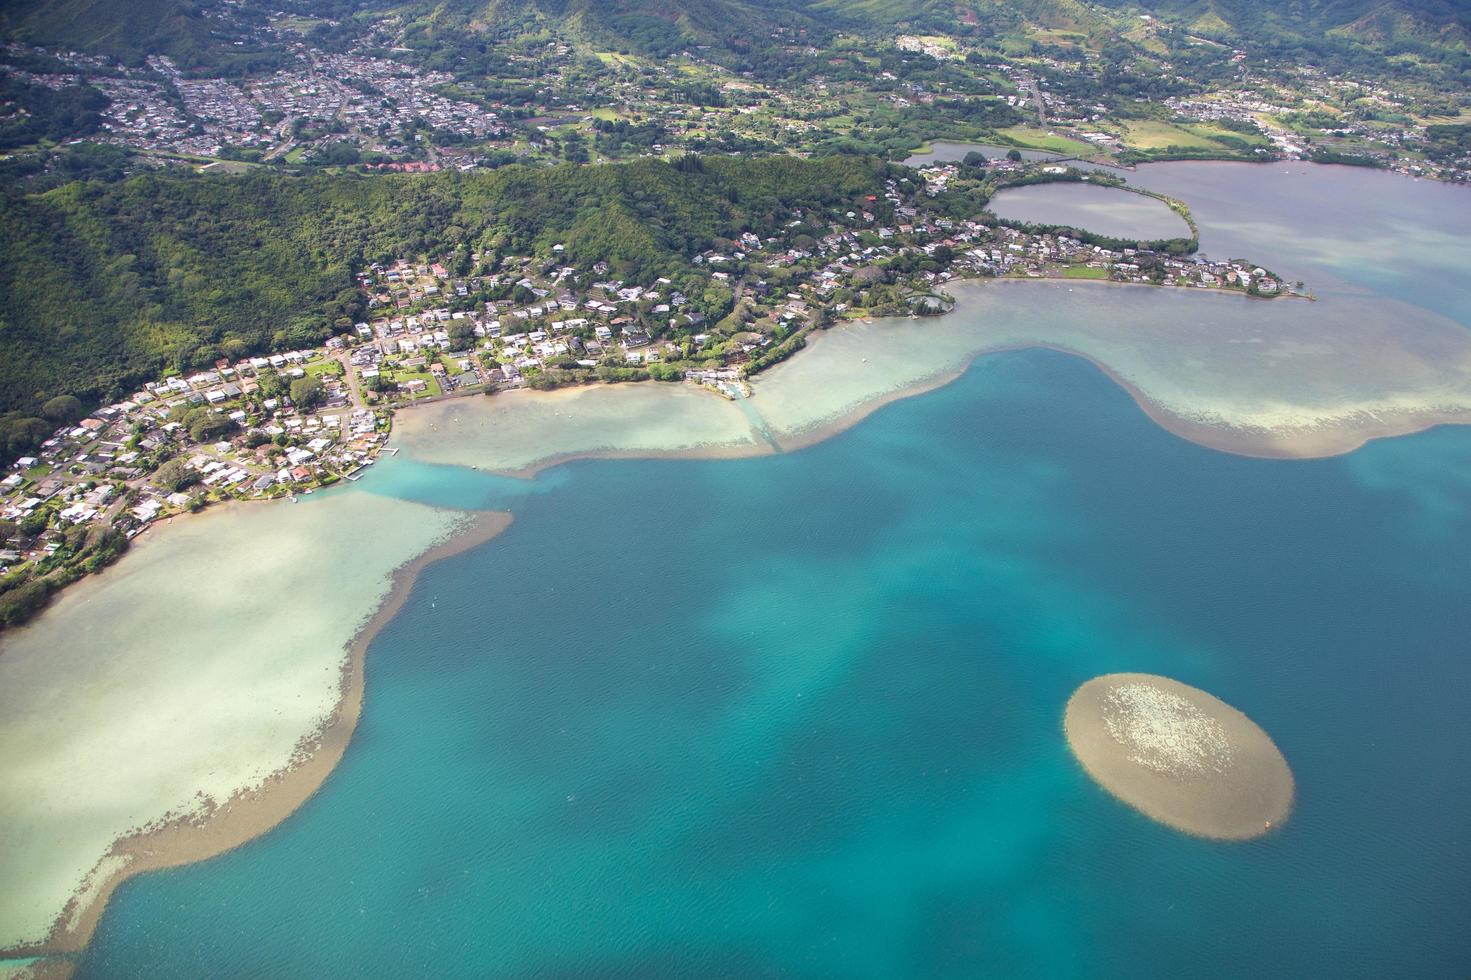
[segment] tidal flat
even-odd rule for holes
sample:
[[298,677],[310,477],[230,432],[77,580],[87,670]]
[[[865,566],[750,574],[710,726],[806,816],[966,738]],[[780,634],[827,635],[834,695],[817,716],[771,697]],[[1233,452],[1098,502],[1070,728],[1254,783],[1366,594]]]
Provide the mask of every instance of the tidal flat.
[[798,449],[840,431],[896,398],[912,396],[955,379],[977,356],[1033,346],[1060,350],[1087,358],[1124,387],[1159,424],[1192,442],[1245,455],[1304,459],[1348,452],[1366,441],[1471,419],[1471,332],[1446,317],[1395,300],[1329,297],[1313,303],[1288,299],[1266,301],[1220,292],[1051,280],[1000,280],[953,283],[956,308],[946,316],[849,321],[812,336],[806,349],[752,381],[753,398],[734,402],[682,385],[641,383],[436,403],[404,412],[399,426],[405,449],[420,460],[523,475],[574,455],[732,457]]
[[[332,725],[361,672],[349,669],[349,647],[390,595],[395,572],[440,544],[478,541],[469,515],[344,489],[295,504],[237,505],[184,520],[146,535],[116,567],[71,589],[36,623],[6,635],[0,654],[0,754],[7,773],[0,785],[0,880],[25,885],[0,890],[0,948],[78,949],[113,885],[136,869],[198,859],[256,835],[283,818],[330,771],[331,759],[319,750],[334,737],[344,745],[352,725]],[[284,774],[316,758],[316,772],[295,790],[278,786]],[[251,793],[258,797],[227,822],[220,812]]]

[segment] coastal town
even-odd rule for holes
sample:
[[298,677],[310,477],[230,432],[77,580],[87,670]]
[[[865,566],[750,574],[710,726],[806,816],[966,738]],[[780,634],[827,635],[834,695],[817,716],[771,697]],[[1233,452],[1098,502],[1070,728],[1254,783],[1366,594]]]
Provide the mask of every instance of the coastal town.
[[[1314,65],[1286,65],[1199,37],[1181,38],[1146,16],[1130,32],[1138,71],[1148,71],[1149,105],[1111,97],[1103,78],[1122,69],[1076,36],[1056,32],[1033,40],[1030,53],[1009,55],[951,35],[904,35],[882,41],[850,35],[824,50],[778,28],[767,41],[804,69],[781,78],[730,68],[696,45],[665,59],[598,50],[567,36],[503,40],[495,47],[495,79],[470,66],[427,66],[407,42],[406,26],[391,18],[366,27],[278,13],[259,25],[235,27],[277,52],[271,68],[216,75],[157,54],[135,65],[97,55],[13,43],[0,47],[0,74],[50,91],[96,91],[105,103],[96,126],[76,138],[123,148],[138,165],[234,171],[255,166],[345,167],[415,172],[500,166],[506,163],[602,162],[694,152],[875,152],[900,160],[927,138],[978,139],[1122,166],[1167,159],[1304,159],[1369,166],[1455,182],[1471,180],[1471,150],[1465,140],[1471,108],[1424,84],[1334,74]],[[0,125],[25,114],[19,103],[0,113]]]
[[915,977],[1465,976],[1471,943],[1458,912],[1471,869],[1467,846],[1471,583],[1471,0],[9,0],[0,7],[0,851],[0,977],[747,976]]
[[[946,216],[933,206],[972,164],[935,163],[886,183],[885,193],[828,216],[793,212],[790,236],[761,239],[749,233],[693,256],[694,275],[635,283],[611,277],[606,262],[584,270],[560,262],[558,245],[548,255],[505,258],[491,271],[472,253],[464,275],[451,270],[455,259],[409,258],[368,265],[357,276],[370,316],[319,347],[217,362],[208,369],[154,380],[124,399],[82,415],[76,399],[58,398],[59,427],[0,481],[0,571],[29,581],[6,591],[0,622],[21,622],[45,601],[48,589],[103,566],[152,525],[224,500],[292,499],[357,475],[386,449],[394,409],[427,400],[577,384],[652,380],[701,386],[715,397],[750,397],[749,378],[801,349],[808,333],[848,319],[931,315],[948,310],[947,283],[973,278],[1063,278],[1230,291],[1265,297],[1306,294],[1251,261],[1187,254],[1185,239],[1132,245],[1086,243],[1086,233],[1013,227],[985,213],[965,220]],[[995,173],[1085,181],[1093,174],[1001,159]]]

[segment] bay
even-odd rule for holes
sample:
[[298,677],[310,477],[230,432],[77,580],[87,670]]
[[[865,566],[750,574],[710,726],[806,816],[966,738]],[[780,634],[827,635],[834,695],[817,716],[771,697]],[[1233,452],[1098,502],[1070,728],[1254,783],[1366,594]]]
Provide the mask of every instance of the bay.
[[[1465,737],[1469,429],[1454,426],[1372,443],[1347,456],[1285,463],[1211,451],[1190,422],[1278,431],[1302,420],[1399,406],[1412,414],[1459,399],[1469,293],[1448,271],[1466,254],[1464,191],[1348,170],[1160,164],[1130,180],[1191,202],[1205,249],[1248,256],[1316,287],[1320,303],[1025,283],[979,286],[953,317],[836,330],[770,374],[750,403],[691,407],[691,427],[670,426],[647,387],[549,401],[478,399],[402,427],[403,453],[353,489],[423,514],[504,508],[517,520],[495,541],[431,566],[370,648],[363,718],[342,763],[316,796],[273,832],[209,862],[135,878],[121,887],[80,963],[82,975],[548,973],[571,975],[1168,975],[1213,973],[1454,975],[1469,955],[1454,919],[1471,871],[1458,823],[1471,791],[1455,760]],[[1279,833],[1237,848],[1183,838],[1119,806],[1085,779],[1064,749],[1059,718],[1073,686],[1110,669],[1169,673],[1245,710],[1277,739],[1299,779],[1299,810]],[[527,480],[500,476],[583,454],[761,455],[742,459],[606,459],[564,463]],[[1057,351],[978,352],[1040,344],[1082,353],[1111,375]],[[216,616],[248,615],[227,593]]]

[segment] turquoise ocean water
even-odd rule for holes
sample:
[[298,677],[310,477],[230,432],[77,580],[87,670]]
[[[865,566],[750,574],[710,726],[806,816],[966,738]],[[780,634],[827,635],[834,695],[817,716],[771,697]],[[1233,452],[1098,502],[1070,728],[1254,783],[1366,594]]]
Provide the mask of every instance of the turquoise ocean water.
[[[119,890],[81,964],[81,976],[797,976],[896,977],[1466,976],[1471,964],[1465,909],[1471,893],[1471,711],[1471,429],[1444,429],[1372,444],[1350,456],[1307,462],[1260,461],[1212,452],[1165,433],[1093,367],[1061,354],[1033,350],[985,358],[949,387],[886,407],[853,429],[801,453],[737,461],[581,461],[524,482],[399,459],[380,464],[372,489],[446,505],[510,508],[516,523],[489,545],[432,566],[369,652],[364,716],[342,765],[314,798],[275,832],[208,863],[133,879]],[[1116,670],[1160,672],[1206,689],[1246,712],[1276,738],[1298,778],[1299,805],[1285,828],[1253,843],[1223,844],[1188,838],[1139,816],[1092,785],[1067,752],[1060,726],[1064,701],[1084,679]],[[1467,322],[1466,291],[1438,285],[1431,304]]]

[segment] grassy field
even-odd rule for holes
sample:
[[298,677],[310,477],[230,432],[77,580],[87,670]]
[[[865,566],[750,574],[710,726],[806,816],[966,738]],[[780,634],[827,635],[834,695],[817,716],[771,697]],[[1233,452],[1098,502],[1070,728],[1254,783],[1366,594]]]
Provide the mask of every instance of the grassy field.
[[1262,133],[1243,133],[1229,130],[1206,123],[1199,123],[1185,127],[1187,131],[1203,138],[1211,140],[1218,136],[1234,137],[1243,140],[1252,145],[1268,145],[1269,141]]
[[1223,148],[1219,143],[1169,123],[1150,120],[1128,120],[1124,140],[1127,146],[1143,150],[1163,149],[1173,146],[1190,149],[1218,150]]
[[606,65],[618,65],[637,66],[639,60],[632,56],[622,54],[615,52],[596,52],[595,56]]
[[1028,34],[1029,39],[1045,44],[1052,44],[1064,47],[1072,47],[1081,48],[1087,45],[1088,36],[1080,32],[1055,29],[1041,29]]
[[304,35],[320,24],[325,23],[323,20],[311,17],[298,15],[281,18],[275,22],[277,27]]
[[421,371],[397,369],[388,372],[389,378],[401,386],[408,382],[418,380],[425,381],[427,386],[424,391],[416,394],[415,398],[435,396],[442,394],[442,389],[432,373],[426,370]]
[[342,369],[341,363],[334,358],[323,357],[304,365],[305,374],[310,377],[340,376]]
[[1026,147],[1069,155],[1091,155],[1097,152],[1095,148],[1086,143],[1050,133],[1037,127],[1015,126],[997,131],[998,135],[1004,136]]
[[1090,267],[1086,265],[1070,265],[1063,268],[1062,272],[1063,278],[1083,280],[1102,280],[1107,279],[1109,274],[1107,269],[1099,267]]

